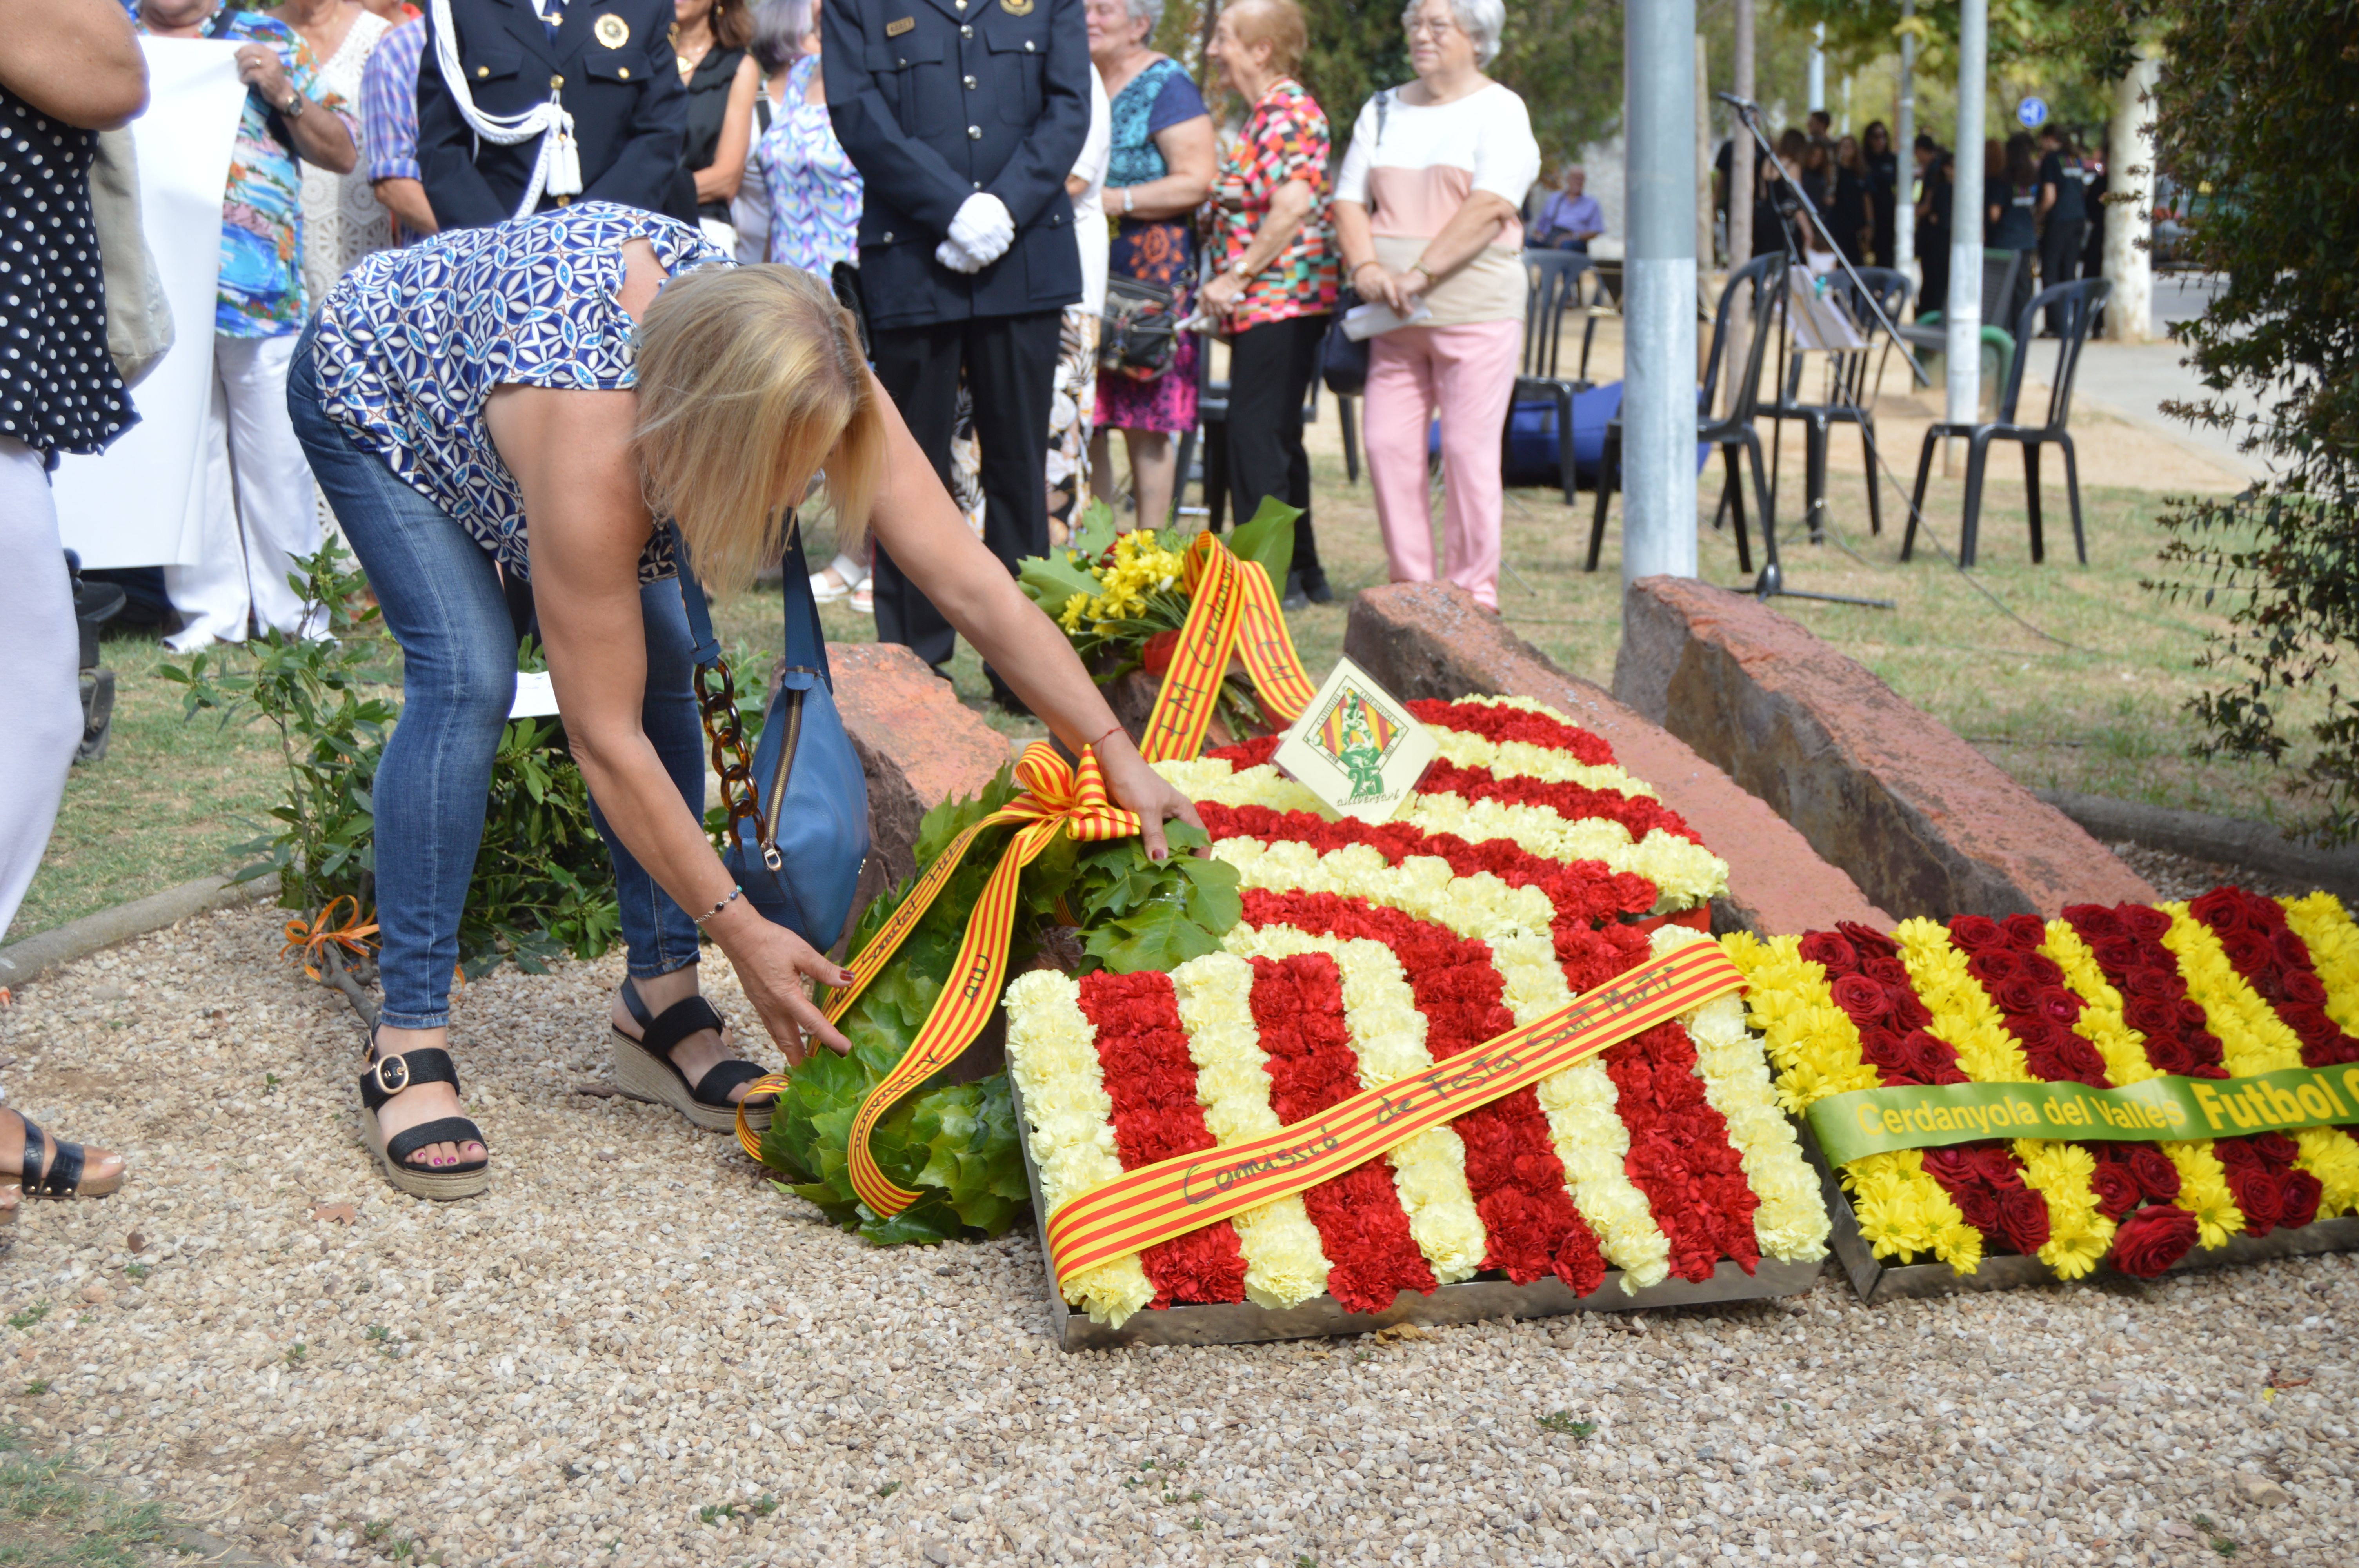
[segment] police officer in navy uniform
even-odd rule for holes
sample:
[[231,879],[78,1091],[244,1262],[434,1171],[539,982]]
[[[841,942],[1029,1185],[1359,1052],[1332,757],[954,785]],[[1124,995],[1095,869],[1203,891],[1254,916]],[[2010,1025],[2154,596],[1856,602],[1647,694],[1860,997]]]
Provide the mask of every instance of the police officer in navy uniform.
[[[832,125],[865,184],[858,234],[860,283],[877,376],[947,486],[960,370],[972,391],[986,509],[984,542],[1008,568],[1048,549],[1045,457],[1063,308],[1081,297],[1080,258],[1065,183],[1088,133],[1092,72],[1082,0],[824,0],[822,63]],[[953,653],[952,629],[877,546],[873,586],[879,640],[907,644],[939,670]],[[1003,703],[1014,699],[994,676]]]
[[[674,22],[673,0],[432,0],[427,25],[448,15],[468,96],[477,115],[518,117],[556,97],[571,115],[580,178],[538,197],[536,209],[591,199],[664,211],[680,162],[687,100],[669,37]],[[540,155],[538,136],[508,146],[482,135],[444,79],[436,38],[429,36],[418,80],[419,156],[427,199],[444,228],[496,224],[516,215]]]

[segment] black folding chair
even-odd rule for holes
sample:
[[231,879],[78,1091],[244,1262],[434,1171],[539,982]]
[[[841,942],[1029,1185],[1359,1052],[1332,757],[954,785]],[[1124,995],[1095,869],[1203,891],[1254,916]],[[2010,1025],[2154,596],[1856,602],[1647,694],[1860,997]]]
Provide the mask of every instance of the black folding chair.
[[[2040,447],[2050,442],[2060,446],[2063,456],[2077,558],[2084,566],[2087,558],[2074,446],[2066,426],[2078,365],[2093,323],[2110,291],[2110,283],[2101,278],[2060,285],[2033,296],[2017,318],[2014,330],[2019,351],[2014,355],[1995,421],[1982,424],[1936,423],[1929,429],[1920,454],[1901,560],[1910,559],[1934,451],[1940,439],[1962,437],[1970,441],[1959,556],[1961,567],[1971,568],[1975,562],[1980,510],[1989,445],[1995,440],[2023,444],[2031,557],[2035,564],[2044,561],[2039,473]],[[2017,416],[2024,376],[2039,316],[2050,307],[2061,312],[2066,329],[2056,341],[2058,355],[2043,424],[2025,424]]]
[[1593,269],[1589,256],[1579,253],[1527,250],[1522,255],[1527,284],[1522,358],[1502,433],[1502,464],[1507,466],[1516,411],[1519,406],[1544,401],[1551,404],[1565,504],[1576,503],[1576,482],[1572,423],[1575,395],[1593,387],[1585,376],[1588,345],[1585,338],[1580,374],[1571,378],[1560,376],[1559,362],[1564,317],[1578,304],[1581,275]]
[[1812,542],[1821,540],[1827,497],[1827,469],[1832,424],[1849,422],[1860,429],[1864,457],[1872,534],[1881,534],[1880,492],[1873,403],[1895,340],[1882,329],[1882,321],[1897,321],[1910,292],[1910,281],[1895,268],[1859,267],[1859,280],[1884,312],[1881,319],[1860,298],[1849,277],[1838,274],[1831,279],[1831,297],[1840,302],[1862,340],[1862,348],[1827,352],[1820,400],[1807,403],[1800,396],[1806,355],[1788,352],[1787,334],[1780,334],[1779,396],[1760,409],[1774,429],[1769,470],[1773,492],[1781,470],[1782,424],[1790,419],[1804,424],[1806,474],[1806,521]]
[[[1770,333],[1783,330],[1787,255],[1782,250],[1757,257],[1732,274],[1717,305],[1706,373],[1698,403],[1697,441],[1719,446],[1726,469],[1722,502],[1733,504],[1740,569],[1752,570],[1737,452],[1741,447],[1748,459],[1766,549],[1775,560],[1773,492],[1767,481],[1761,449],[1753,423],[1760,403],[1760,384]],[[1610,497],[1618,485],[1623,420],[1618,416],[1607,425],[1585,569],[1598,570]],[[1723,416],[1712,413],[1734,306],[1741,295],[1751,300],[1751,333],[1744,366],[1734,383],[1730,409]]]

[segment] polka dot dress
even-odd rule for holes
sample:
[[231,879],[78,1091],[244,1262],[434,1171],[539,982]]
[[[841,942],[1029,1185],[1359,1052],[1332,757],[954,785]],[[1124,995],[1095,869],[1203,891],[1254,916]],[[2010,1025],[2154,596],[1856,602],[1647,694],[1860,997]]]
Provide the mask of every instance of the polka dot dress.
[[136,417],[107,351],[104,291],[88,189],[88,174],[96,145],[95,134],[53,122],[0,87],[0,432],[40,451],[96,452]]

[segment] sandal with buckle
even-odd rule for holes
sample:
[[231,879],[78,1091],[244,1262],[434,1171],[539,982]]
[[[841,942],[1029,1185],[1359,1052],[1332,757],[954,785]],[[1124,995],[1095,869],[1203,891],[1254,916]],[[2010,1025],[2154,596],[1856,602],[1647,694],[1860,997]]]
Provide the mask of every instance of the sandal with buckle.
[[121,1167],[108,1176],[85,1182],[86,1150],[80,1144],[48,1136],[29,1117],[17,1113],[23,1129],[23,1147],[19,1162],[20,1174],[16,1177],[25,1197],[57,1199],[107,1196],[120,1188],[125,1175]]
[[[626,1009],[643,1031],[636,1040],[615,1026],[613,1062],[619,1090],[632,1098],[671,1107],[701,1129],[724,1131],[735,1129],[740,1107],[729,1095],[736,1087],[766,1076],[766,1070],[749,1061],[730,1058],[715,1065],[692,1085],[669,1055],[682,1041],[707,1030],[719,1033],[726,1028],[723,1018],[701,996],[685,999],[657,1016],[651,1012],[627,978],[619,991]],[[772,1120],[777,1097],[766,1094],[743,1107],[747,1126],[756,1131],[766,1130]]]
[[391,1185],[408,1195],[442,1202],[477,1195],[488,1187],[488,1158],[439,1167],[412,1164],[409,1157],[433,1143],[484,1143],[483,1134],[473,1119],[457,1116],[434,1119],[386,1138],[377,1114],[393,1098],[416,1084],[448,1083],[458,1093],[461,1084],[451,1055],[441,1048],[423,1047],[391,1054],[379,1054],[372,1039],[370,1065],[359,1079],[364,1106],[363,1129],[369,1148]]

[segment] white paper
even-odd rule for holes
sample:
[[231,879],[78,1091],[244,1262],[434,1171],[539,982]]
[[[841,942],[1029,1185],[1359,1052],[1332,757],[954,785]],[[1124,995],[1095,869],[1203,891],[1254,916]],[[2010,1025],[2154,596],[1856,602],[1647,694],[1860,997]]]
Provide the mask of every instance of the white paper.
[[1429,304],[1420,297],[1412,312],[1406,319],[1381,302],[1368,302],[1356,307],[1345,313],[1343,330],[1346,337],[1353,341],[1360,341],[1394,330],[1404,326],[1412,326],[1430,319],[1433,313]]
[[93,568],[195,563],[201,517],[200,455],[212,382],[216,288],[224,189],[246,91],[236,76],[236,44],[224,40],[141,38],[149,72],[150,107],[132,126],[138,161],[143,227],[175,320],[175,344],[131,396],[141,420],[100,456],[68,456],[54,479],[62,541]]
[[1805,351],[1854,351],[1866,346],[1854,323],[1832,293],[1821,295],[1810,274],[1798,266],[1789,268],[1789,314],[1796,347]]
[[516,677],[516,694],[508,717],[510,720],[530,718],[557,716],[560,711],[550,676],[545,672],[520,672]]

